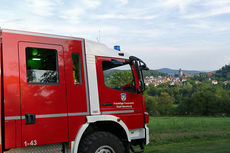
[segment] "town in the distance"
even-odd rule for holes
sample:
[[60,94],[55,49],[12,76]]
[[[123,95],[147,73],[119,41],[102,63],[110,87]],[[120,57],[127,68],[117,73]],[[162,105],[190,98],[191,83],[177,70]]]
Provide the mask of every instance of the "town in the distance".
[[[155,86],[157,86],[161,84],[167,83],[172,86],[173,86],[179,83],[187,82],[189,78],[189,80],[193,80],[195,84],[198,84],[205,80],[208,81],[214,85],[216,85],[219,83],[219,79],[216,76],[216,72],[219,73],[224,70],[229,68],[229,65],[224,66],[224,67],[217,71],[207,72],[201,72],[197,71],[193,72],[187,71],[184,72],[181,68],[178,70],[174,70],[174,73],[170,72],[164,72],[164,73],[157,70],[150,70],[153,72],[147,73],[149,74],[144,73],[144,78],[145,83],[147,86],[151,84]],[[222,82],[225,84],[229,84],[230,82],[230,80],[226,80],[226,79]],[[168,70],[170,70],[169,68]]]

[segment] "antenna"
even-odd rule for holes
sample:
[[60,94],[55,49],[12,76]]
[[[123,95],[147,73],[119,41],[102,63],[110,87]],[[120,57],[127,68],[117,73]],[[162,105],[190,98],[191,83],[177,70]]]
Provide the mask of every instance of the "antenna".
[[96,39],[97,39],[97,42],[100,42],[101,36],[101,31],[99,29],[98,34],[98,35]]

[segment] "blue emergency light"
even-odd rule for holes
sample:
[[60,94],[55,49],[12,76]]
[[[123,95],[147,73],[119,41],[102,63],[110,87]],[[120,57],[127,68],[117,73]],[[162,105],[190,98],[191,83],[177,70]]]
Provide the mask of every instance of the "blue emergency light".
[[115,47],[114,45],[114,50],[116,50],[120,51],[120,46],[116,45]]

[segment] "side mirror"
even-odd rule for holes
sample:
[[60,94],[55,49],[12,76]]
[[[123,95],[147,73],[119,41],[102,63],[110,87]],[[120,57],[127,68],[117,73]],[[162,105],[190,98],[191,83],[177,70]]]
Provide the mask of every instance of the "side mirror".
[[150,69],[146,66],[140,66],[140,69],[143,70],[148,70]]

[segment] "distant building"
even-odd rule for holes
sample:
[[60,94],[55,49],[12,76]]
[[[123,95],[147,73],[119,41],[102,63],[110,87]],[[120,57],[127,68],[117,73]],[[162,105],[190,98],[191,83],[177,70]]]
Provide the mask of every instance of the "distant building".
[[211,77],[212,76],[212,72],[208,72],[208,77]]
[[185,73],[184,75],[187,79],[187,77],[191,77],[192,75],[188,73]]
[[195,84],[200,84],[202,82],[198,81],[195,81]]
[[218,84],[218,81],[216,80],[212,80],[212,84],[214,85]]
[[182,81],[182,82],[186,82],[187,80],[187,78],[183,78]]
[[181,68],[179,70],[179,77],[183,77],[183,72]]
[[230,84],[230,80],[226,80],[228,81],[224,81],[224,83],[225,85]]

